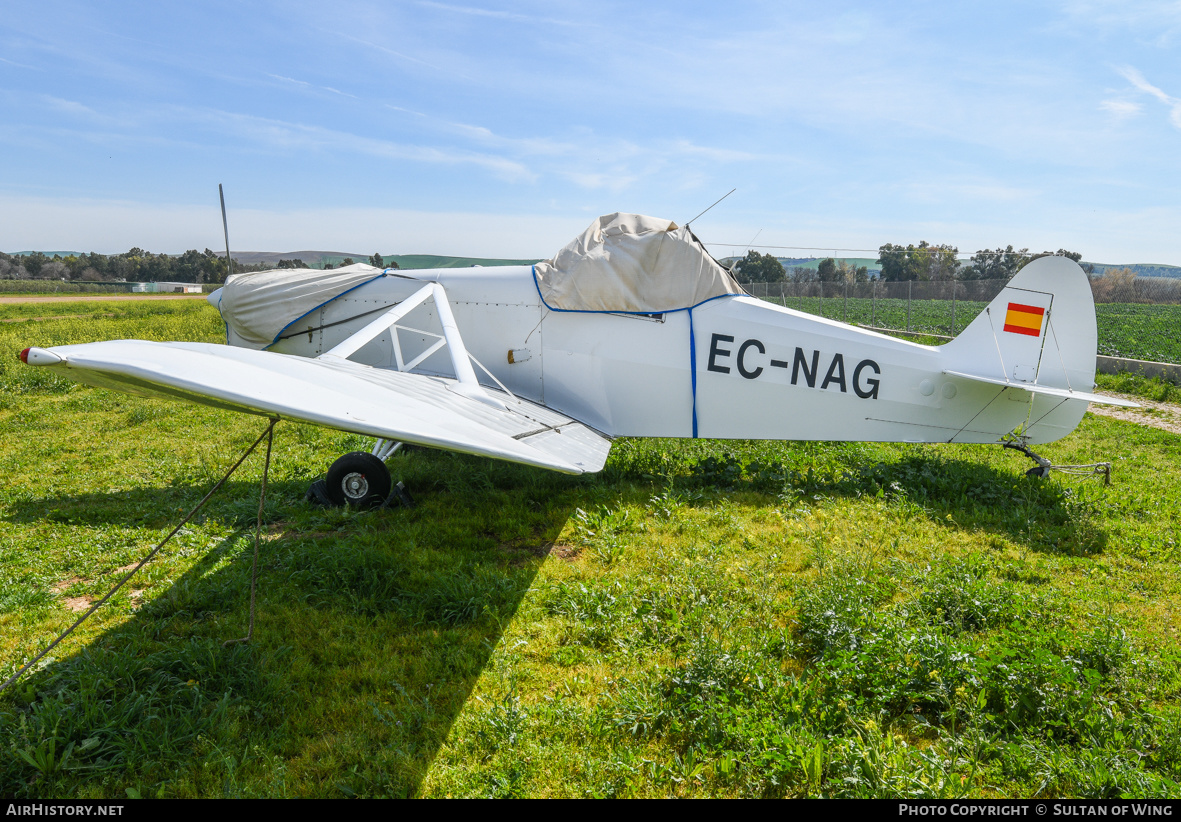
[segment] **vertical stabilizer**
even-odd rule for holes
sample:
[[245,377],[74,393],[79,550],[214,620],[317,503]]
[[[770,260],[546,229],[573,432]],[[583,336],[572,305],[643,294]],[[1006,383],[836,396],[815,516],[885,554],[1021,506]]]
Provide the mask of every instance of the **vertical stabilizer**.
[[976,319],[957,337],[941,349],[950,370],[1017,385],[1028,384],[1086,392],[1093,390],[1096,361],[1097,337],[1093,297],[1086,275],[1076,263],[1065,257],[1041,257],[1026,265]]

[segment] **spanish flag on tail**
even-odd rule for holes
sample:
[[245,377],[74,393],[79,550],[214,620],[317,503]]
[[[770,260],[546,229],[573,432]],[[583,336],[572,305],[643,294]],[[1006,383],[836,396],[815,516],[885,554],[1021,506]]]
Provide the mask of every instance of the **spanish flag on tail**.
[[1022,334],[1036,337],[1040,336],[1041,328],[1045,309],[1040,307],[1011,302],[1008,305],[1003,330],[1007,332]]

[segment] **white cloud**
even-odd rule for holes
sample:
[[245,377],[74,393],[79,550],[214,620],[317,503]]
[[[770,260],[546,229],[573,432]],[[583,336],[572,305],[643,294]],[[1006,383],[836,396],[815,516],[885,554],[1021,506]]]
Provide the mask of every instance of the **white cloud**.
[[1140,33],[1155,45],[1165,48],[1181,28],[1181,4],[1175,0],[1067,0],[1060,5],[1066,18],[1079,25],[1109,31],[1131,31]]
[[945,178],[934,182],[912,183],[905,187],[911,198],[917,201],[936,203],[961,203],[967,201],[986,201],[994,203],[1009,203],[1032,199],[1040,194],[1036,189],[1019,187],[992,182],[956,182]]
[[701,157],[713,162],[721,163],[765,161],[783,161],[785,157],[762,154],[756,154],[739,150],[698,145],[686,140],[682,139],[673,141],[669,147],[672,152],[678,154]]
[[341,32],[335,32],[335,34],[343,39],[351,41],[369,48],[397,58],[400,60],[410,62],[433,70],[441,74],[446,73],[444,69],[439,66],[412,56],[402,52],[394,50],[380,44],[366,40]]
[[441,147],[397,143],[326,128],[216,110],[177,109],[182,115],[251,141],[282,150],[343,150],[386,159],[454,165],[469,164],[484,168],[509,181],[533,181],[537,176],[520,162],[496,155]]
[[311,90],[322,90],[348,98],[357,99],[356,95],[350,94],[331,87],[313,84],[309,82],[271,73],[267,73],[267,77],[286,83]]
[[1143,108],[1141,104],[1124,100],[1105,100],[1100,103],[1100,108],[1108,112],[1118,121],[1123,121],[1140,113]]
[[1173,97],[1147,81],[1140,71],[1130,66],[1115,67],[1117,71],[1137,89],[1154,97],[1167,106],[1170,110],[1169,117],[1171,123],[1181,130],[1181,99]]
[[38,67],[18,62],[1,57],[0,58],[0,62],[21,68],[36,70],[42,70],[38,68]]
[[571,170],[562,172],[563,176],[582,188],[590,190],[605,190],[614,193],[620,193],[635,183],[637,178],[622,170],[611,172],[588,172]]
[[58,112],[78,116],[84,116],[90,118],[96,118],[99,116],[95,110],[81,103],[74,101],[55,97],[48,95],[44,95],[43,99],[50,108]]
[[497,10],[493,10],[435,2],[431,0],[419,0],[418,5],[442,11],[530,24],[544,24],[566,26],[580,25],[578,22],[551,18],[546,18]]

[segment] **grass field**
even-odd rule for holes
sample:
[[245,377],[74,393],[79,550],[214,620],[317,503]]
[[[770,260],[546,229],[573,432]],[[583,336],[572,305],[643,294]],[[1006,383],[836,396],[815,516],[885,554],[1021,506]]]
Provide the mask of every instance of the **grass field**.
[[0,294],[36,294],[59,293],[126,293],[126,288],[119,284],[103,285],[74,283],[51,280],[0,280]]
[[[1181,657],[1176,640],[1181,623],[1181,451],[1173,434],[1088,415],[1074,435],[1043,450],[1057,462],[1114,461],[1113,483],[1025,478],[1026,461],[993,447],[619,440],[604,473],[578,478],[437,451],[415,450],[390,462],[420,502],[417,508],[365,513],[311,508],[301,501],[305,486],[339,453],[367,445],[359,437],[280,423],[268,492],[255,640],[249,646],[220,644],[245,632],[261,458],[253,456],[201,516],[37,671],[0,696],[0,795],[45,797],[206,796],[1181,796]],[[6,678],[165,534],[264,427],[259,419],[71,386],[19,366],[11,353],[25,346],[119,337],[221,340],[221,322],[205,303],[130,304],[119,318],[81,304],[67,312],[94,318],[0,324],[0,522],[0,675]]]
[[[1098,354],[1181,364],[1181,305],[1163,305],[1100,303],[1095,306],[1099,341]],[[906,299],[872,299],[829,297],[788,298],[787,307],[852,323],[904,330],[908,328]],[[953,336],[962,331],[988,304],[976,301],[957,301],[955,307],[955,323],[953,328],[951,302],[947,300],[913,300],[910,304],[910,330]],[[781,299],[769,300],[783,305]]]

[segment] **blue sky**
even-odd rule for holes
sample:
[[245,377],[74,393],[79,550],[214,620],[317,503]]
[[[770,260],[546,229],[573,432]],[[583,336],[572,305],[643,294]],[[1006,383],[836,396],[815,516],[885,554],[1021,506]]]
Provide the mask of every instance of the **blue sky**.
[[886,242],[952,243],[967,252],[1000,245],[1075,249],[1094,261],[1181,263],[1181,2],[798,3],[446,2],[332,3],[4,2],[0,18],[0,249],[125,250],[133,245],[168,252],[222,245],[216,184],[225,183],[233,248],[548,257],[600,214],[631,210],[683,222],[734,187],[735,193],[693,226],[706,242],[870,250]]

